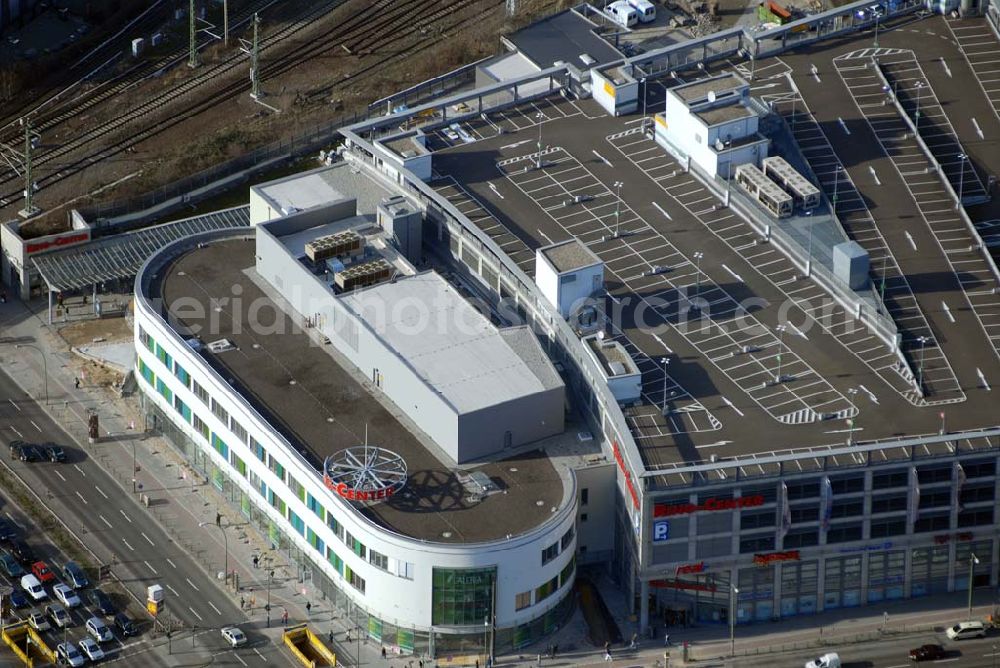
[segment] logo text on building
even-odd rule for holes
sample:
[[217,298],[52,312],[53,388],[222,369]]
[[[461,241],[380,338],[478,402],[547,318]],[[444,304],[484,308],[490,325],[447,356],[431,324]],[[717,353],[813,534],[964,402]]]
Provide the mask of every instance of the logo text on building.
[[687,503],[677,504],[655,504],[653,511],[653,517],[659,517],[688,514],[705,511],[713,512],[760,506],[766,502],[762,495],[754,495],[745,497],[730,499],[709,498],[705,502],[698,504]]
[[793,561],[800,561],[800,554],[799,550],[790,550],[787,551],[763,554],[755,554],[753,560],[753,564],[760,566],[766,566],[776,562]]

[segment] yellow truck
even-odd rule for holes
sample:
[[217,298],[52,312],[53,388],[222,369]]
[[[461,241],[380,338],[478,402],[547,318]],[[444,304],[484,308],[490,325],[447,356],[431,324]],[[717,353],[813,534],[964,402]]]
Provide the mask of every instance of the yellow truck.
[[310,630],[306,624],[288,627],[283,634],[283,640],[302,665],[312,668],[317,668],[337,665],[336,656],[322,641],[319,637]]
[[54,664],[57,660],[55,653],[49,648],[39,634],[29,626],[26,620],[2,627],[0,631],[0,638],[7,644],[22,663],[30,668],[36,665]]

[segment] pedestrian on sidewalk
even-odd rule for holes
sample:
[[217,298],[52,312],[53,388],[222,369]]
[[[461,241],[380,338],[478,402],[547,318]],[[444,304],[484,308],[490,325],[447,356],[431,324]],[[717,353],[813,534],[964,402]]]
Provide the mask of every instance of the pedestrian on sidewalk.
[[252,559],[253,565],[255,569],[259,569],[259,555],[255,554]]
[[670,636],[668,632],[664,637],[664,647],[666,647],[670,646]]
[[605,650],[604,661],[607,662],[612,662],[613,660],[612,656],[609,650]]
[[305,606],[307,613],[307,619],[310,615],[312,606],[311,602],[307,601]]
[[283,625],[287,625],[288,619],[288,613],[287,609],[283,609],[282,618],[282,623]]
[[552,649],[552,657],[555,658],[558,652],[558,646],[557,644],[553,644]]
[[74,377],[74,384],[76,389],[79,389],[80,385],[80,380],[78,377]]
[[381,657],[384,659],[388,658],[387,657],[386,647],[385,649],[384,645],[381,649]]
[[332,645],[334,644],[334,632],[331,628],[328,635],[329,644]]
[[637,633],[633,633],[631,639],[630,643],[629,648],[633,650],[636,649]]
[[244,596],[241,596],[240,603],[241,610],[246,610],[246,600]]

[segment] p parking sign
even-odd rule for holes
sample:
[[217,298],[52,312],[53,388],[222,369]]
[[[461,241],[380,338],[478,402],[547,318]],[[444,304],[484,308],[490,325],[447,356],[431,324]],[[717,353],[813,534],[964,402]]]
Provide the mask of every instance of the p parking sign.
[[658,520],[653,523],[652,542],[656,543],[663,542],[669,539],[669,520]]

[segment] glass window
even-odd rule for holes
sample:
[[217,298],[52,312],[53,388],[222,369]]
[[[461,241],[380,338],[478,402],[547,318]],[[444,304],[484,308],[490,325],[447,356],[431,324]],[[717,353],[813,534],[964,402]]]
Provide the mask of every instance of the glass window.
[[305,530],[305,526],[303,520],[293,511],[289,509],[288,512],[288,519],[292,526],[300,535],[304,535]]
[[569,583],[573,575],[575,568],[575,556],[571,558],[569,563],[560,571],[559,580],[559,586],[561,587]]
[[320,505],[319,501],[309,493],[307,493],[307,499],[306,503],[308,508],[322,520],[326,520],[326,512],[322,505]]
[[333,550],[328,547],[327,550],[327,559],[338,573],[342,576],[344,575],[344,565],[342,560]]
[[553,543],[553,544],[544,549],[542,553],[542,557],[541,562],[543,566],[553,559],[559,554],[559,543]]
[[540,602],[558,590],[558,577],[555,577],[550,580],[539,587],[535,591],[535,601]]
[[580,506],[586,506],[589,501],[589,488],[582,488],[580,498]]
[[173,362],[172,358],[163,347],[158,344],[156,346],[156,353],[157,358],[161,361],[168,370],[168,371],[173,369]]
[[326,520],[328,526],[337,537],[342,541],[345,539],[343,526],[337,521],[333,514],[328,512]]
[[402,578],[412,580],[414,576],[414,567],[412,563],[399,560],[396,563],[397,575]]
[[211,442],[212,447],[223,457],[228,460],[229,452],[228,445],[214,433],[212,433]]
[[345,572],[345,579],[356,589],[362,593],[364,593],[366,584],[364,579],[358,575],[346,565],[344,566]]
[[211,403],[211,408],[212,412],[224,425],[228,425],[229,421],[228,413],[226,410],[216,399],[212,398]]
[[145,363],[141,358],[138,358],[137,364],[139,369],[140,375],[145,381],[151,385],[154,385],[155,381],[155,374]]
[[571,527],[562,537],[560,543],[560,550],[563,551],[567,549],[571,544],[573,540],[574,536],[574,529]]
[[197,414],[193,414],[192,419],[192,423],[194,427],[201,435],[207,442],[210,437],[210,431],[208,427],[200,418]]
[[748,497],[761,496],[766,504],[777,501],[777,485],[773,484],[768,484],[763,486],[747,487],[743,488],[741,496],[745,498]]
[[230,463],[242,476],[246,477],[247,473],[247,468],[245,462],[239,457],[234,453],[230,452]]
[[988,460],[963,461],[962,464],[967,479],[990,476],[995,475],[995,460],[987,459]]
[[873,473],[873,490],[880,490],[898,487],[907,487],[909,483],[909,473],[908,469],[895,469],[891,470]]
[[783,549],[789,549],[807,547],[818,545],[818,529],[803,528],[801,529],[790,530],[785,536],[783,542]]
[[809,503],[793,504],[790,508],[791,523],[793,524],[808,522],[816,522],[819,518],[819,509],[816,502],[807,502]]
[[190,408],[179,398],[181,397],[175,395],[174,400],[174,408],[183,418],[186,422],[190,423],[192,414]]
[[862,523],[852,524],[832,525],[827,533],[827,544],[855,541],[862,539]]
[[740,553],[745,554],[749,553],[773,551],[775,548],[775,537],[773,533],[767,534],[759,534],[741,538],[740,543]]
[[941,465],[918,467],[918,480],[921,485],[929,484],[937,482],[951,482],[953,466],[950,464]]
[[914,524],[914,532],[917,533],[935,531],[944,531],[950,529],[950,512],[939,512],[933,513],[922,513]]
[[345,543],[352,551],[363,559],[366,559],[367,550],[365,545],[359,540],[352,536],[351,532],[345,532]]
[[181,381],[183,385],[189,389],[191,388],[191,379],[190,374],[179,364],[181,363],[174,361],[174,373],[177,378]]
[[169,387],[160,379],[160,378],[156,378],[156,388],[163,398],[172,403],[173,394]]
[[206,389],[199,384],[196,380],[192,379],[192,388],[194,395],[200,399],[206,406],[210,406],[210,397]]
[[818,498],[820,495],[820,481],[817,479],[809,479],[807,480],[797,480],[787,482],[788,494],[789,500],[796,500],[810,498]]
[[992,507],[981,508],[968,510],[959,513],[958,518],[958,526],[961,528],[986,525],[993,523],[994,512]]
[[370,563],[377,568],[386,571],[388,570],[388,557],[372,549],[373,550],[369,550],[369,563]]
[[863,508],[864,504],[862,499],[848,499],[846,500],[835,500],[832,505],[831,512],[831,518],[838,518],[855,516],[863,514]]
[[238,441],[245,444],[248,443],[248,431],[234,418],[230,418],[230,429],[237,438]]
[[891,512],[905,511],[907,508],[907,494],[905,491],[893,493],[873,495],[872,500],[872,514]]
[[140,326],[138,328],[138,338],[141,343],[148,348],[151,352],[155,352],[155,345],[152,340],[148,333]]
[[515,610],[521,610],[531,606],[531,591],[529,591],[520,593],[515,596]]
[[938,507],[951,505],[951,500],[952,494],[950,488],[941,488],[933,490],[921,490],[919,506],[921,509],[926,508]]
[[432,574],[432,623],[436,625],[474,625],[481,628],[485,621],[491,618],[495,573],[495,568],[473,569],[456,569],[434,568]]
[[995,487],[993,482],[985,482],[987,483],[967,484],[961,490],[960,501],[961,505],[973,503],[992,501],[995,494]]
[[864,492],[864,474],[846,474],[848,475],[830,476],[832,493],[836,495],[861,492]]
[[285,477],[285,469],[274,457],[269,455],[269,463],[268,461],[269,468],[278,478],[284,481]]
[[267,453],[264,447],[251,436],[249,441],[251,450],[258,459],[262,462],[267,462]]
[[898,518],[889,518],[877,520],[872,520],[870,534],[872,538],[879,538],[906,534],[906,519],[902,517]]
[[308,541],[320,554],[324,554],[325,550],[325,546],[324,542],[311,528],[307,528],[307,532],[306,536]]
[[304,487],[289,473],[287,476],[287,484],[295,496],[305,504],[306,498],[306,493]]
[[774,509],[765,511],[747,512],[741,513],[740,524],[742,530],[762,528],[770,526],[774,526],[776,522]]

